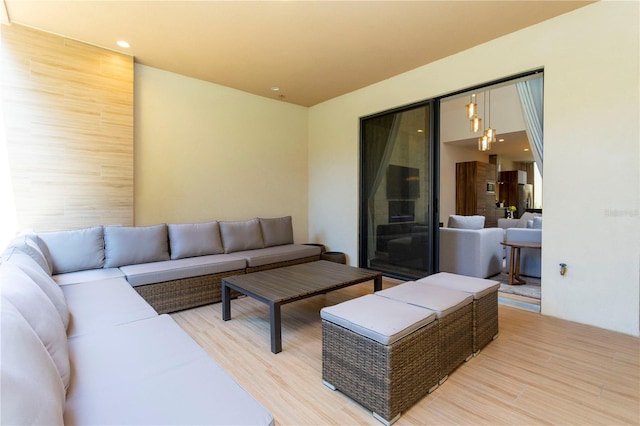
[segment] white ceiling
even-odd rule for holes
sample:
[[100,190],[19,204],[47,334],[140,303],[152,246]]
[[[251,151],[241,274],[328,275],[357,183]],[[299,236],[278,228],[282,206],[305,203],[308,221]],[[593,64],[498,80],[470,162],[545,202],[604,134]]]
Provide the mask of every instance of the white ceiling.
[[[248,92],[305,106],[310,106],[391,77],[594,2],[565,0],[503,1],[473,0],[455,1],[162,1],[4,0],[10,21],[133,55],[139,63]],[[126,40],[132,45],[128,50],[115,46],[117,40]],[[271,86],[280,86],[280,92],[272,92]]]

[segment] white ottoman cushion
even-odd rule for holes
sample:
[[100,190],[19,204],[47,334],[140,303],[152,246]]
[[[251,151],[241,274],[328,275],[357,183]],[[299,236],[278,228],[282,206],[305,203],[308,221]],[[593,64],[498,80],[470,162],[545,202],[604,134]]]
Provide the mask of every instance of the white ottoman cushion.
[[445,272],[441,272],[418,280],[416,281],[444,287],[472,294],[476,300],[481,298],[486,295],[499,290],[500,282],[492,280],[477,278]]
[[414,281],[410,281],[400,285],[384,290],[375,293],[376,295],[425,308],[429,309],[435,312],[439,319],[473,302],[473,296],[467,293],[425,283],[419,283]]
[[[429,324],[435,320],[435,313],[430,310],[410,305],[390,299],[370,294],[344,302],[334,306],[326,307],[321,310],[321,318],[348,329],[358,334],[372,339],[384,345],[389,345],[408,335],[422,327]],[[383,311],[386,315],[379,315]]]

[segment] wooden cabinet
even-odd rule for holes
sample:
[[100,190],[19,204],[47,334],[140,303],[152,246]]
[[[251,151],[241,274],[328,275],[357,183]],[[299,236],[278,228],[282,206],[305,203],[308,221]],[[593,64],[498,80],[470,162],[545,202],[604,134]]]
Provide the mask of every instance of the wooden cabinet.
[[485,227],[497,227],[496,206],[496,193],[490,189],[495,188],[495,178],[496,172],[495,165],[482,162],[475,161],[473,162],[456,163],[456,214],[463,215],[480,215],[485,216]]

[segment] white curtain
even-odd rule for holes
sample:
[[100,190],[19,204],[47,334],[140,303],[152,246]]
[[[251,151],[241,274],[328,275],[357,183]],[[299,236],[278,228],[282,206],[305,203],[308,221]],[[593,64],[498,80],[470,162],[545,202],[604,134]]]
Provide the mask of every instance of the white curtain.
[[543,173],[543,78],[536,79],[520,82],[516,84],[521,103],[521,106],[525,123],[526,131],[534,158],[541,177]]
[[394,114],[392,123],[390,129],[384,129],[388,132],[382,155],[379,162],[374,180],[371,184],[371,188],[368,200],[368,237],[369,235],[368,254],[370,260],[375,257],[376,246],[374,237],[375,235],[375,222],[374,218],[375,206],[375,196],[386,171],[397,140],[400,127],[400,123],[401,113]]

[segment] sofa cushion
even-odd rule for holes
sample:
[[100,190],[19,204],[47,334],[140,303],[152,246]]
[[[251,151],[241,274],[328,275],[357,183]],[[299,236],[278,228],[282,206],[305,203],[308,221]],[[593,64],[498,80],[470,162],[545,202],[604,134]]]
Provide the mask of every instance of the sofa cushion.
[[232,255],[220,254],[157,262],[123,266],[120,268],[125,275],[128,282],[133,286],[144,285],[200,276],[245,269],[246,267],[246,261]]
[[542,229],[542,216],[537,216],[532,219],[532,226],[530,226],[534,229]]
[[[370,294],[321,309],[321,318],[350,330],[358,334],[372,339],[384,345],[389,345],[393,343],[435,320],[435,313],[429,310],[375,295]],[[386,315],[379,315],[382,311]]]
[[290,215],[285,217],[277,218],[259,218],[260,225],[264,242],[264,247],[268,247],[289,244],[293,244],[294,241],[293,236],[292,219]]
[[522,215],[518,220],[517,225],[514,227],[521,228],[527,228],[527,224],[529,220],[533,220],[535,217],[539,217],[540,215],[539,213],[527,212],[526,212],[522,214]]
[[102,268],[105,261],[103,226],[96,226],[96,227],[67,231],[46,232],[38,234],[39,237],[44,243],[48,249],[52,264],[52,273],[57,274],[89,269]]
[[230,253],[245,250],[263,248],[264,244],[260,227],[259,219],[255,218],[250,220],[240,221],[224,221],[220,222],[220,229],[225,253]]
[[318,246],[301,245],[293,244],[277,246],[265,248],[235,252],[231,255],[245,259],[248,267],[256,267],[276,263],[283,262],[315,256],[318,256],[318,261],[322,249]]
[[484,227],[485,217],[478,215],[467,216],[457,215],[450,215],[448,221],[447,227],[451,228],[464,229],[481,229]]
[[14,248],[9,253],[4,259],[4,261],[15,265],[23,271],[33,282],[39,286],[53,304],[59,314],[66,331],[69,323],[69,313],[67,304],[63,292],[55,281],[28,255]]
[[36,241],[34,234],[29,235],[21,235],[15,238],[10,244],[7,250],[14,248],[19,250],[31,257],[48,275],[52,275],[52,267],[51,260],[46,249],[43,251],[44,243],[42,242],[43,248]]
[[131,286],[124,278],[116,278],[106,280],[75,284],[66,285],[62,287],[71,313],[71,319],[67,336],[72,337],[94,332],[106,328],[139,320],[157,316],[156,312]]
[[491,293],[497,292],[500,286],[500,282],[498,281],[449,273],[447,272],[440,272],[417,280],[417,282],[422,282],[468,293],[473,295],[476,300]]
[[78,374],[74,375],[69,391],[65,408],[65,424],[173,424],[268,425],[273,424],[273,417],[224,370],[167,314],[103,330],[92,334],[70,339],[71,355]]
[[3,300],[8,300],[20,313],[38,336],[49,353],[59,373],[65,388],[69,385],[70,369],[67,336],[60,316],[53,304],[42,290],[21,270],[17,266],[10,263],[3,262],[0,266],[0,286]]
[[217,220],[205,223],[183,224],[169,224],[168,229],[171,259],[177,259],[223,253],[224,251],[220,234],[220,228]]
[[0,381],[2,385],[0,419],[0,425],[63,425],[63,409],[65,402],[65,389],[58,371],[46,348],[20,312],[4,297],[0,303],[0,321],[2,328],[0,335]]
[[106,262],[105,260],[104,268],[109,268],[142,263],[169,260],[168,236],[166,224],[152,225],[154,226],[136,227],[106,226],[104,230]]
[[52,276],[53,280],[60,286],[96,281],[114,278],[124,278],[125,276],[123,272],[118,268],[104,268],[100,269],[94,269],[82,271],[79,271],[56,275]]
[[439,286],[429,284],[422,282],[409,281],[391,288],[376,292],[376,295],[389,298],[421,307],[426,308],[435,312],[438,318],[442,318],[461,308],[473,302],[473,297],[471,294]]

